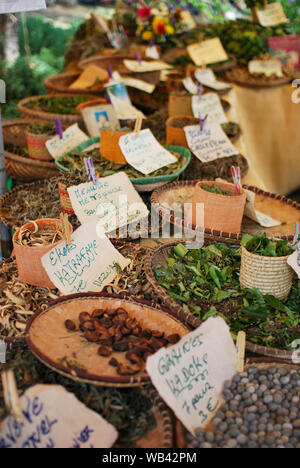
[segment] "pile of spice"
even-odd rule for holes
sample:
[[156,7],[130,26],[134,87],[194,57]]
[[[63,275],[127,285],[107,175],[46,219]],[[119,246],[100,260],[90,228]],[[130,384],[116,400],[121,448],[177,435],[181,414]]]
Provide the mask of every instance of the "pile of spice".
[[82,332],[85,339],[89,342],[96,343],[100,345],[97,352],[100,356],[109,357],[113,354],[118,353],[125,353],[126,363],[120,362],[116,357],[112,357],[109,362],[112,367],[116,367],[119,375],[125,376],[134,375],[145,370],[146,359],[161,348],[168,345],[177,343],[181,337],[177,334],[167,335],[163,332],[157,330],[143,329],[137,319],[130,317],[127,311],[123,308],[119,308],[115,310],[96,309],[89,313],[84,311],[79,314],[77,323],[73,320],[67,319],[64,323],[66,329],[73,333],[76,332]]
[[232,190],[229,190],[224,187],[223,189],[220,185],[214,184],[209,185],[203,183],[201,186],[202,189],[211,193],[212,193],[225,196],[237,196],[238,194]]
[[201,429],[196,430],[197,437],[188,434],[189,448],[300,448],[300,369],[289,370],[289,368],[275,366],[271,366],[266,369],[260,369],[256,367],[250,367],[246,372],[236,375],[232,380],[225,383],[223,394],[223,398],[225,402],[217,413],[212,423],[213,431],[205,432]]
[[[114,447],[131,447],[135,446],[138,440],[146,436],[148,432],[155,428],[156,425],[150,395],[151,388],[147,387],[137,388],[119,389],[111,387],[97,387],[82,383],[77,383],[54,372],[45,366],[36,359],[25,345],[18,344],[7,350],[7,364],[3,364],[3,370],[13,369],[16,379],[17,387],[20,393],[24,392],[29,388],[37,384],[51,384],[62,385],[67,391],[72,393],[85,405],[90,409],[101,415],[117,429],[119,433],[119,437]],[[0,422],[8,415],[5,407],[1,383],[0,384]]]
[[88,97],[78,96],[72,96],[68,97],[60,96],[42,96],[37,99],[33,99],[26,104],[26,107],[34,110],[49,113],[65,115],[75,115],[77,112],[77,106],[82,103],[88,100]]
[[30,124],[27,129],[28,132],[37,135],[47,135],[52,136],[56,135],[56,129],[54,124],[48,123],[44,123],[42,124]]
[[63,240],[63,234],[62,230],[58,230],[53,226],[49,225],[41,227],[35,222],[31,221],[33,228],[26,228],[24,227],[20,230],[18,238],[16,239],[16,243],[20,245],[25,245],[28,247],[33,247],[45,245],[50,245]]
[[246,332],[248,341],[259,345],[283,349],[291,349],[289,345],[300,336],[300,281],[295,277],[292,289],[288,297],[284,302],[270,295],[263,296],[258,289],[248,290],[241,289],[239,280],[241,256],[240,249],[231,247],[222,243],[212,244],[199,249],[188,250],[181,244],[171,249],[166,260],[167,264],[159,266],[155,269],[155,275],[158,282],[174,300],[178,302],[186,311],[192,313],[200,319],[205,320],[212,316],[221,316],[231,328],[233,338],[241,329]]

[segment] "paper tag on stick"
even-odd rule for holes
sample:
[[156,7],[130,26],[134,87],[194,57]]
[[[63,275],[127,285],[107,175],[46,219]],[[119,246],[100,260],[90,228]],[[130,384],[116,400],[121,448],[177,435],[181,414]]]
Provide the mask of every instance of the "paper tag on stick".
[[282,78],[283,76],[282,68],[281,64],[278,60],[274,59],[276,60],[269,60],[265,61],[261,60],[253,60],[248,63],[248,69],[250,74],[263,74],[268,77],[274,75],[278,77],[278,78]]
[[20,400],[25,421],[18,423],[13,416],[8,416],[1,425],[0,432],[0,448],[32,448],[36,449],[43,448],[110,448],[118,438],[118,433],[115,428],[98,414],[89,409],[72,394],[66,391],[64,387],[56,385],[37,385],[27,390]]
[[259,22],[261,25],[266,27],[273,26],[280,24],[285,23],[288,21],[286,15],[282,6],[280,2],[276,2],[274,3],[270,3],[266,5],[263,9],[256,8],[256,12]]
[[105,235],[101,235],[104,230],[99,228],[98,219],[92,219],[87,223],[78,228],[71,236],[72,245],[68,246],[65,241],[62,242],[48,253],[42,258],[42,263],[49,277],[55,286],[59,289],[61,293],[66,295],[78,292],[101,292],[105,285],[109,284],[117,275],[123,269],[131,262],[119,253]]
[[235,375],[237,366],[237,352],[233,341],[231,337],[229,328],[222,318],[218,317],[209,319],[195,330],[187,335],[177,344],[168,348],[163,348],[147,359],[146,369],[152,381],[160,395],[184,425],[188,431],[194,434],[196,429],[205,426],[211,419],[220,406],[224,381],[231,379]]
[[49,152],[55,160],[56,159],[63,155],[72,150],[72,149],[88,140],[89,138],[79,127],[77,123],[76,123],[63,132],[63,136],[62,140],[58,135],[51,139],[46,142],[46,146]]
[[212,70],[211,69],[207,69],[203,70],[200,69],[195,71],[195,78],[202,84],[207,87],[217,90],[223,90],[230,89],[231,85],[227,83],[223,82],[217,80]]
[[130,71],[138,73],[150,72],[154,71],[169,70],[173,68],[172,66],[164,62],[160,61],[145,61],[145,60],[140,63],[138,61],[132,60],[124,60],[124,64]]
[[160,144],[149,129],[140,130],[139,136],[135,133],[131,133],[120,138],[119,143],[121,149],[128,163],[141,173],[147,175],[165,166],[175,163],[177,160],[171,153],[162,146]]
[[192,96],[192,107],[193,113],[195,117],[199,118],[199,116],[204,116],[208,114],[207,122],[214,123],[220,123],[218,124],[224,123],[228,121],[223,109],[219,96],[215,93],[207,93],[201,96]]
[[81,224],[88,222],[92,217],[96,217],[100,212],[99,208],[103,206],[103,212],[102,223],[104,228],[104,232],[110,232],[116,229],[141,219],[148,215],[148,210],[146,206],[132,184],[126,173],[118,173],[111,176],[98,179],[98,184],[88,183],[84,183],[77,186],[71,186],[68,190],[73,209]]
[[196,66],[201,66],[204,64],[209,64],[226,61],[228,60],[228,56],[219,38],[210,39],[197,43],[193,44],[187,47],[187,50],[191,58],[194,62]]

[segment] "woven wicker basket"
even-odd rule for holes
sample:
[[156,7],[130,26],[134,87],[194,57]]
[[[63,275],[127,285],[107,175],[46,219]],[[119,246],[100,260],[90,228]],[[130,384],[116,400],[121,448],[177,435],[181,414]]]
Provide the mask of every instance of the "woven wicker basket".
[[246,248],[242,247],[240,282],[242,287],[250,289],[256,288],[260,290],[263,295],[272,295],[281,300],[285,299],[289,294],[292,287],[293,278],[294,274],[292,268],[287,263],[288,256],[284,257],[266,257],[248,252]]
[[[172,92],[169,94],[168,113],[169,117],[174,117],[180,115],[190,116],[194,116],[192,106],[192,96],[185,91],[181,92]],[[221,102],[224,112],[226,113],[230,110],[231,104],[227,101],[221,98]]]
[[81,73],[65,73],[63,74],[59,74],[48,77],[44,80],[44,84],[48,94],[65,95],[67,94],[72,95],[85,95],[89,96],[93,95],[98,97],[100,96],[104,96],[104,89],[91,90],[77,89],[79,90],[69,88],[71,84],[77,80]]
[[[32,96],[34,97],[29,97],[22,100],[18,103],[18,109],[22,117],[22,118],[29,119],[31,122],[39,120],[45,122],[49,122],[53,123],[55,119],[60,119],[63,125],[71,125],[77,123],[83,125],[83,120],[81,115],[77,114],[73,115],[69,115],[57,114],[30,109],[26,106],[29,102],[34,101],[38,101],[42,97],[46,96]],[[61,94],[58,96],[69,98],[73,96],[77,97],[80,96],[94,100],[95,96],[91,95],[73,94]],[[48,98],[51,99],[55,97],[54,95],[48,95]]]
[[68,214],[72,215],[76,214],[75,213],[73,209],[69,194],[67,190],[67,186],[63,183],[62,182],[58,182],[58,189],[60,200],[62,210]]
[[45,134],[35,134],[27,130],[26,134],[27,140],[28,152],[31,159],[42,161],[52,161],[53,163],[53,158],[49,152],[46,146],[46,142],[52,137]]
[[253,75],[247,74],[246,76],[241,74],[245,69],[245,67],[238,67],[226,72],[226,80],[233,83],[243,87],[258,89],[256,88],[270,88],[284,85],[290,83],[293,79],[293,75],[287,73],[281,78],[274,78],[270,77],[267,81],[265,78],[261,79],[260,77]]

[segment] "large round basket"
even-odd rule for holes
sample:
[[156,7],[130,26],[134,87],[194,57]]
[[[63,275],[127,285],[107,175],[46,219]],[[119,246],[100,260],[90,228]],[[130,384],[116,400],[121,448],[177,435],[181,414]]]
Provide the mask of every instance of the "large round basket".
[[[166,306],[182,321],[187,325],[197,328],[203,322],[190,312],[185,311],[179,303],[169,296],[165,289],[161,286],[156,279],[154,271],[157,266],[162,265],[162,266],[167,265],[167,261],[168,255],[171,249],[179,243],[177,241],[172,243],[163,245],[156,248],[149,252],[145,264],[145,270],[147,278],[154,291],[161,299]],[[279,349],[262,346],[247,342],[246,345],[246,349],[250,352],[260,355],[279,359],[291,362],[293,352]],[[216,242],[211,240],[205,239],[205,245],[206,245]]]
[[[80,312],[84,311],[91,312],[95,309],[114,310],[120,308],[125,309],[130,318],[136,318],[143,329],[163,331],[167,334],[177,334],[182,338],[190,331],[172,312],[158,305],[154,306],[149,302],[129,297],[103,293],[85,293],[62,297],[51,303],[48,309],[37,312],[27,324],[26,333],[26,342],[35,356],[47,366],[59,373],[77,381],[103,386],[129,387],[142,385],[150,382],[150,378],[145,369],[134,375],[119,375],[115,367],[110,366],[109,362],[111,358],[116,358],[121,364],[126,362],[125,355],[115,351],[108,357],[99,356],[97,352],[99,344],[88,342],[83,344],[80,332],[69,332],[65,327],[64,323],[67,318],[77,323]],[[76,352],[76,366],[71,365],[74,358]]]
[[280,86],[284,85],[291,82],[294,77],[290,74],[286,74],[281,78],[273,78],[271,77],[267,79],[263,79],[258,77],[254,75],[250,75],[247,71],[246,67],[237,67],[233,69],[226,72],[226,80],[230,82],[244,87],[253,88],[268,88]]
[[[17,180],[28,182],[44,179],[59,175],[59,172],[55,165],[54,161],[41,161],[17,155],[10,151],[5,150],[5,162],[7,174]],[[11,144],[23,148],[27,148],[26,134],[26,130],[30,124],[30,121],[19,120],[3,121],[3,129],[4,149],[6,144]]]
[[[46,112],[30,109],[26,106],[29,102],[36,101],[45,96],[32,96],[34,97],[29,97],[22,100],[18,103],[18,109],[22,117],[31,121],[35,121],[39,120],[45,122],[49,122],[53,123],[55,119],[60,119],[63,125],[71,125],[77,123],[83,125],[83,120],[80,114],[70,115],[58,114]],[[96,96],[90,95],[75,94],[61,94],[58,96],[68,98],[81,96],[85,98],[89,98],[90,100],[94,100]],[[55,95],[47,95],[49,99],[55,98]]]
[[85,95],[89,96],[93,95],[98,97],[104,95],[103,89],[91,90],[78,89],[78,90],[74,89],[70,89],[70,85],[80,76],[80,73],[65,73],[63,74],[58,74],[47,77],[44,81],[44,84],[48,94],[64,95],[68,94],[73,95]]

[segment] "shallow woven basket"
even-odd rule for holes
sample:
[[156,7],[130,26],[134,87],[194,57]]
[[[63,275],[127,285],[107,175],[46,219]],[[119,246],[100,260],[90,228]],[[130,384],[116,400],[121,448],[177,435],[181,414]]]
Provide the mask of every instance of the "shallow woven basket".
[[90,89],[86,90],[82,89],[77,89],[79,90],[69,88],[71,84],[77,80],[81,73],[65,73],[63,74],[59,74],[48,77],[44,80],[44,84],[48,94],[54,94],[58,95],[62,94],[79,95],[85,95],[89,96],[93,95],[98,97],[100,96],[104,96],[104,92],[103,89],[92,90]]
[[[182,337],[189,333],[189,329],[172,312],[158,305],[153,306],[150,302],[129,297],[104,293],[82,293],[63,297],[53,301],[47,309],[38,311],[27,323],[26,332],[26,342],[35,356],[48,367],[57,372],[78,382],[83,382],[101,386],[130,387],[143,385],[150,382],[150,378],[145,369],[134,376],[120,376],[108,363],[112,357],[116,357],[119,362],[125,362],[125,355],[115,352],[107,358],[96,355],[99,344],[87,342],[83,347],[80,334],[70,334],[63,325],[67,317],[77,322],[79,313],[85,310],[92,310],[99,308],[115,309],[122,307],[128,312],[129,316],[138,320],[143,328],[164,331],[169,334],[177,333]],[[77,361],[80,367],[75,369],[61,362],[61,358],[65,356],[71,360],[74,352],[77,352]],[[60,339],[67,336],[68,340]]]
[[292,285],[294,273],[291,267],[287,263],[288,256],[282,257],[265,257],[247,251],[247,250],[243,245],[242,250],[240,278],[241,287],[251,289],[255,288],[259,289],[262,294],[267,295],[272,295],[281,300],[285,299],[289,295]]
[[[55,119],[60,119],[63,125],[71,125],[77,123],[83,125],[83,119],[80,114],[70,115],[58,114],[40,111],[27,108],[26,104],[32,101],[37,101],[40,97],[46,97],[40,95],[26,98],[22,100],[18,103],[18,109],[22,117],[23,118],[28,119],[35,122],[38,120],[45,122],[53,123]],[[88,95],[69,93],[71,94],[61,94],[58,96],[68,98],[76,96],[82,96],[86,98],[90,98],[90,100],[94,100],[96,97],[90,94]],[[50,99],[56,96],[51,94],[47,96]]]
[[[23,157],[5,150],[5,162],[7,174],[15,179],[26,182],[29,182],[42,179],[47,179],[51,177],[59,175],[59,172],[55,165],[54,161],[41,161]],[[10,143],[22,147],[27,147],[26,134],[26,130],[31,122],[22,120],[3,121],[3,133],[4,145]]]
[[289,74],[284,76],[285,77],[280,78],[265,80],[258,77],[249,75],[245,80],[240,74],[240,70],[243,70],[243,67],[238,67],[226,72],[225,76],[227,81],[231,82],[244,87],[253,88],[268,88],[280,86],[290,83],[293,79],[293,76]]
[[[159,246],[148,253],[145,263],[145,272],[148,280],[154,291],[168,308],[183,322],[191,327],[196,328],[203,322],[191,313],[184,310],[180,303],[171,298],[165,289],[160,285],[156,279],[154,271],[159,264],[163,266],[167,264],[167,260],[170,250],[178,244],[178,242],[173,242],[171,243]],[[292,358],[293,352],[291,351],[284,350],[257,345],[246,341],[246,348],[248,351],[262,356],[266,356],[279,359],[290,362]],[[216,242],[220,242],[220,239],[214,240],[205,239],[204,245],[208,245]],[[232,240],[229,244],[239,246],[239,243],[232,244]]]

